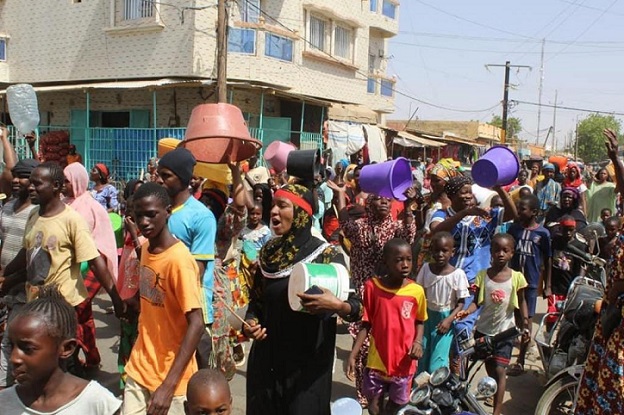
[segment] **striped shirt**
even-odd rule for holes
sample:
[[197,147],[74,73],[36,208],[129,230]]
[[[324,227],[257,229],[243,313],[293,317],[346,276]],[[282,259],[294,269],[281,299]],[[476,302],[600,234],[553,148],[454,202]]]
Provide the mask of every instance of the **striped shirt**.
[[4,205],[0,211],[0,236],[2,240],[2,249],[0,257],[0,266],[4,269],[15,257],[23,246],[23,239],[27,220],[32,210],[38,206],[31,204],[17,213],[14,209],[17,199],[12,199]]

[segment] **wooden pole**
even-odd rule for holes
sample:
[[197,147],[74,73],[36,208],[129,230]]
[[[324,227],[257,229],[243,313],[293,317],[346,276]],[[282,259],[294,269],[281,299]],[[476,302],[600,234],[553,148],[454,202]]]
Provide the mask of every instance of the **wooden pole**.
[[220,103],[227,103],[227,29],[228,19],[226,7],[226,0],[218,0],[218,10],[217,33],[217,79],[218,101]]

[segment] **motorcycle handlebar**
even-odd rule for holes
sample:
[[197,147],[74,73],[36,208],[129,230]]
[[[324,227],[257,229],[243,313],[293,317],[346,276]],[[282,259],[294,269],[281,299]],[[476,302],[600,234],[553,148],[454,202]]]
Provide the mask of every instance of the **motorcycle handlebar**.
[[511,340],[517,337],[521,334],[521,331],[515,326],[511,328],[504,331],[493,336],[491,340],[493,345],[495,345],[498,343]]

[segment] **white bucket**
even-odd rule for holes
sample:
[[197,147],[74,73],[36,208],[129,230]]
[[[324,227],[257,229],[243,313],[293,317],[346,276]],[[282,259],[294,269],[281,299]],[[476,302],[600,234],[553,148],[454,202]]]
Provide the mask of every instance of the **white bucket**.
[[289,279],[288,296],[289,303],[292,310],[305,312],[300,299],[297,295],[304,292],[315,285],[321,288],[326,288],[342,301],[346,301],[349,295],[350,282],[349,273],[343,265],[339,264],[327,264],[299,263],[294,266]]
[[476,184],[472,184],[472,192],[475,197],[480,208],[489,209],[492,198],[498,194],[495,191],[482,187]]

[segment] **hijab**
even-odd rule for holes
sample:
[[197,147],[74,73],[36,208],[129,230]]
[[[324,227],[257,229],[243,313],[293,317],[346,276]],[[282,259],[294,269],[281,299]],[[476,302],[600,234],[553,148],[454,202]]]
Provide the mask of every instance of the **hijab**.
[[568,171],[573,169],[574,171],[575,169],[577,174],[574,180],[575,181],[571,181],[568,175],[567,173],[563,182],[563,187],[568,187],[577,188],[583,184],[581,173],[580,169],[577,163],[571,162],[569,162],[567,166]]
[[80,214],[86,221],[92,236],[97,245],[98,250],[105,258],[109,271],[116,282],[118,276],[117,255],[117,247],[112,225],[108,212],[99,204],[87,190],[89,179],[89,174],[83,165],[79,163],[71,163],[64,170],[65,177],[71,183],[74,195],[71,197],[65,198],[65,202]]
[[311,190],[301,185],[291,184],[280,188],[276,193],[275,197],[284,197],[293,202],[293,219],[291,229],[282,236],[271,239],[262,249],[260,253],[260,265],[263,275],[268,278],[281,278],[288,277],[293,266],[300,262],[309,262],[317,256],[326,248],[326,244],[318,238],[313,237],[311,232],[312,224],[312,216],[310,212],[314,203],[313,195]]
[[431,168],[429,174],[434,175],[447,182],[452,178],[460,175],[460,172],[456,169],[459,167],[459,163],[447,158],[441,160]]

